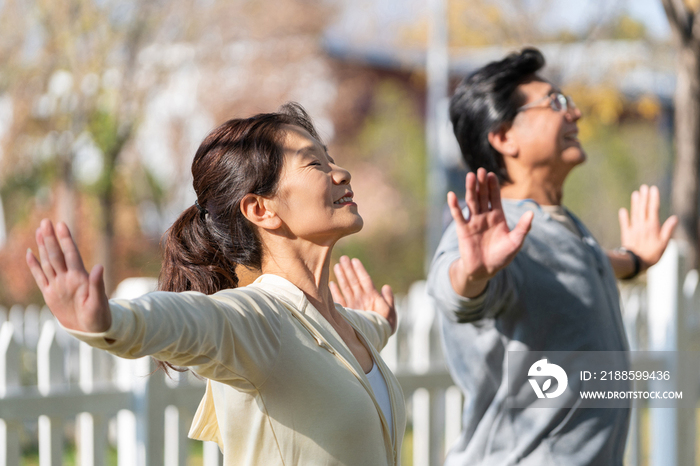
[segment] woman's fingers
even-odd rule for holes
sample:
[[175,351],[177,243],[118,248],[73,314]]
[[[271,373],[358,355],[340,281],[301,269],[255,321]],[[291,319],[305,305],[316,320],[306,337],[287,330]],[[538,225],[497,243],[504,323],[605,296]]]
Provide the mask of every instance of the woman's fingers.
[[47,254],[48,259],[54,271],[58,274],[66,271],[65,257],[58,241],[52,224],[48,219],[42,220],[40,228]]
[[[363,287],[357,275],[353,262],[347,256],[343,256],[339,259],[344,272],[347,282],[349,286],[352,290],[353,294],[356,299],[363,296]],[[353,259],[356,261],[358,259]]]
[[381,292],[382,296],[387,303],[391,308],[394,308],[394,296],[392,288],[388,285],[384,285],[382,288]]
[[48,287],[48,281],[43,271],[39,262],[30,249],[28,249],[26,255],[26,261],[29,268],[37,284],[42,292],[47,285]]
[[65,264],[68,269],[86,272],[87,273],[79,251],[71,234],[67,226],[64,222],[59,222],[56,226],[56,235],[58,238],[59,243],[64,255]]
[[360,286],[365,294],[372,294],[377,292],[375,286],[371,277],[364,267],[361,261],[356,258],[351,259],[352,270]]
[[40,265],[45,276],[49,281],[53,279],[56,275],[56,273],[52,266],[48,256],[47,250],[45,246],[44,239],[40,228],[36,230],[36,234],[35,236],[38,248]]
[[[347,305],[352,306],[352,302],[354,299],[354,292],[350,285],[348,280],[345,274],[345,269],[341,263],[339,263],[334,266],[334,272],[339,286],[339,290],[342,294],[345,299]],[[342,256],[341,259],[342,262]]]
[[331,281],[329,283],[329,287],[334,301],[344,307],[348,307],[344,297],[338,286],[335,282]]

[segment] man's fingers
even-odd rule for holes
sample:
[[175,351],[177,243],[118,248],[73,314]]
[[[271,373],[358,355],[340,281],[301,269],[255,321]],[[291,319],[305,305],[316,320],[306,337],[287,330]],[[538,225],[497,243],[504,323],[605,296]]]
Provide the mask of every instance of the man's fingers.
[[60,245],[56,237],[52,223],[47,219],[43,219],[40,227],[49,262],[57,274],[62,273],[66,271],[66,267],[64,255]]
[[675,228],[678,223],[678,217],[675,215],[670,216],[664,223],[661,228],[660,235],[665,245],[667,245]]
[[500,188],[497,176],[494,173],[490,172],[487,176],[488,185],[489,189],[489,201],[491,205],[491,210],[497,210],[502,209],[500,193]]
[[466,176],[465,187],[466,191],[465,196],[465,200],[471,216],[479,213],[479,210],[477,194],[477,184],[476,175],[470,171]]
[[642,185],[640,188],[640,199],[641,217],[644,221],[648,217],[649,203],[649,189],[647,185]]
[[629,214],[626,208],[620,208],[618,212],[619,222],[623,236],[630,227],[630,223]]
[[467,221],[464,217],[458,201],[457,197],[454,192],[450,191],[447,195],[447,203],[452,217],[458,227],[464,225]]
[[534,217],[534,212],[529,211],[524,213],[521,217],[513,230],[509,233],[512,243],[516,246],[516,250],[521,247],[527,234],[530,230],[532,221]]
[[329,283],[329,287],[334,301],[344,307],[348,307],[344,298],[344,297],[335,282],[331,281]]
[[646,215],[647,218],[656,224],[660,221],[659,220],[660,196],[658,188],[656,186],[652,186],[649,190],[648,199],[648,203]]
[[489,211],[489,187],[487,181],[487,173],[485,169],[479,168],[477,171],[477,188],[479,203],[479,212],[484,213]]
[[78,249],[67,226],[64,222],[59,222],[56,226],[56,235],[64,254],[66,267],[69,269],[87,272]]
[[47,285],[48,287],[48,281],[38,261],[31,250],[28,248],[26,255],[26,261],[29,268],[37,284],[42,292]]
[[632,224],[639,222],[643,219],[640,213],[641,208],[640,205],[640,195],[639,191],[634,191],[631,196],[631,200],[630,219]]

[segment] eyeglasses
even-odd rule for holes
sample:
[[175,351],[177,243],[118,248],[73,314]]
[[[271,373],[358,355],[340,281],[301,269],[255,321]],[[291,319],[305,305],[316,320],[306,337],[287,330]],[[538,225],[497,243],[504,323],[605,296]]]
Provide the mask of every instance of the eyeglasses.
[[522,106],[517,109],[515,113],[536,107],[539,103],[549,99],[549,105],[551,109],[557,112],[565,112],[573,111],[577,108],[571,97],[565,95],[559,92],[554,92],[528,104]]

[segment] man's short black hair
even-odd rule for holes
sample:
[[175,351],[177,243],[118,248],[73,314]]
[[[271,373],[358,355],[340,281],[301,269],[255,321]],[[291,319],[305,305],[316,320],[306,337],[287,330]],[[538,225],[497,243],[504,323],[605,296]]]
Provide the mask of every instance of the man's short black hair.
[[464,79],[457,88],[450,102],[450,115],[455,135],[461,149],[462,155],[470,170],[475,171],[481,167],[496,174],[500,182],[510,181],[502,155],[492,147],[488,140],[488,133],[497,131],[505,124],[512,122],[516,115],[518,107],[524,103],[525,98],[521,93],[516,92],[517,86],[533,75],[545,65],[545,59],[541,52],[534,48],[526,48],[518,53],[512,53],[502,60],[490,63],[479,69]]

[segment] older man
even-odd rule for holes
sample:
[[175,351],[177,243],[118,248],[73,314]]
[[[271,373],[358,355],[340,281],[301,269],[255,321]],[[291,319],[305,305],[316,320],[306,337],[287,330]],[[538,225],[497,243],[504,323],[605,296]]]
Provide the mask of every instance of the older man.
[[659,194],[657,187],[643,186],[632,194],[631,212],[621,208],[622,249],[604,252],[580,220],[562,205],[563,184],[571,170],[587,158],[578,138],[577,122],[582,116],[570,98],[537,74],[544,65],[544,56],[536,49],[526,49],[480,68],[461,83],[451,101],[450,114],[463,157],[471,171],[466,178],[466,209],[462,211],[453,192],[447,198],[453,221],[444,234],[429,273],[428,288],[440,311],[446,356],[453,378],[466,395],[461,436],[448,455],[446,465],[492,466],[513,465],[551,466],[558,465],[622,466],[630,412],[626,404],[611,409],[535,408],[512,409],[507,403],[508,392],[505,360],[508,350],[557,351],[624,351],[628,349],[620,312],[616,278],[631,278],[659,261],[677,221],[673,216],[661,226],[658,218]]

